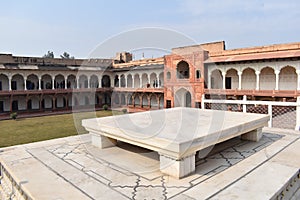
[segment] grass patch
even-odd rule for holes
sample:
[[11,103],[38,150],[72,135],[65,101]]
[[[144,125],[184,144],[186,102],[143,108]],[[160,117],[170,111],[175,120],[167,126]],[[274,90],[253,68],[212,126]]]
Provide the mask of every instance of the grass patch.
[[86,133],[85,129],[81,125],[81,120],[89,118],[111,116],[112,114],[116,115],[121,114],[121,112],[111,111],[98,111],[96,112],[87,112],[71,114],[56,115],[39,117],[18,119],[16,120],[6,120],[0,121],[0,147],[5,147],[15,145],[28,143],[58,138]]

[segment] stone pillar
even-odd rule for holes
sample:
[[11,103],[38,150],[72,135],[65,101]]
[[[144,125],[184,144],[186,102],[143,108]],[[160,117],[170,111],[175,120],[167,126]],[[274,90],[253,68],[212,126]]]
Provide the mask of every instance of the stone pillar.
[[65,89],[67,89],[67,78],[65,78]]
[[88,87],[86,88],[90,88],[90,81],[91,77],[87,77],[88,85]]
[[276,82],[275,90],[279,90],[279,75],[280,71],[279,70],[275,70]]
[[134,76],[132,76],[132,88],[136,87],[135,86]]
[[118,76],[118,86],[120,89],[121,85],[121,76],[120,75],[116,75]]
[[139,76],[140,82],[140,88],[142,88],[142,76]]
[[201,101],[201,109],[204,110],[205,108],[205,102],[204,104],[205,98],[205,94],[202,94]]
[[42,78],[40,77],[38,77],[39,81],[38,79],[39,83],[39,90],[41,90],[42,86]]
[[56,89],[55,88],[55,77],[52,77],[52,90]]
[[125,78],[125,88],[129,87],[128,86],[128,82],[127,84],[128,79],[126,75],[124,78]]
[[255,71],[256,77],[256,90],[259,90],[260,88],[259,81],[260,83],[260,78],[259,74],[260,76],[260,71]]
[[91,133],[90,131],[90,133],[92,137],[92,144],[97,147],[101,149],[102,149],[115,146],[117,144],[117,140],[103,136],[97,133]]
[[179,179],[195,172],[195,153],[192,154],[179,159],[178,158],[174,158],[170,156],[162,154],[160,154],[160,170],[161,172],[171,176]]
[[147,73],[148,83],[149,84],[151,85],[150,79],[150,75],[148,74]]
[[239,82],[238,89],[241,90],[242,88],[242,72],[240,71],[238,71],[238,78]]
[[13,78],[9,77],[8,86],[9,91],[13,90],[12,89],[11,85],[12,79]]
[[208,75],[208,89],[211,89],[211,72],[209,72]]
[[98,79],[99,80],[98,83],[98,88],[102,88],[102,76],[99,76]]
[[139,97],[140,103],[140,107],[143,107],[143,96],[141,94]]
[[297,76],[297,90],[300,90],[300,70],[296,70]]
[[222,72],[223,84],[223,89],[226,89],[226,72]]
[[244,140],[253,141],[257,142],[261,139],[262,135],[262,127],[261,127],[259,128],[258,128],[242,135],[241,134],[241,139]]
[[24,90],[27,90],[27,77],[24,77]]
[[78,76],[76,80],[77,84],[76,82],[76,87],[78,90],[80,85],[79,81],[79,78]]
[[157,75],[157,88],[158,88],[162,87],[160,86],[160,82],[159,75]]

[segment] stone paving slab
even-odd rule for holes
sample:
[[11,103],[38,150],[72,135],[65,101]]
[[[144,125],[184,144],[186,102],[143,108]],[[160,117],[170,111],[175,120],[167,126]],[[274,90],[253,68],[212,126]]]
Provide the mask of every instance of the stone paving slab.
[[[91,143],[89,135],[76,136],[17,146],[0,149],[0,163],[9,173],[17,183],[22,183],[21,187],[27,194],[35,199],[171,199],[230,199],[248,197],[252,199],[268,199],[277,192],[292,175],[299,171],[300,167],[299,159],[300,155],[299,147],[300,145],[298,132],[275,129],[265,129],[261,141],[257,142],[242,141],[238,138],[216,145],[208,155],[202,158],[205,152],[198,154],[196,162],[196,172],[191,176],[178,180],[159,172],[159,162],[157,153],[126,144],[120,143],[115,147],[101,150],[94,147]],[[2,180],[0,187],[5,184]]]

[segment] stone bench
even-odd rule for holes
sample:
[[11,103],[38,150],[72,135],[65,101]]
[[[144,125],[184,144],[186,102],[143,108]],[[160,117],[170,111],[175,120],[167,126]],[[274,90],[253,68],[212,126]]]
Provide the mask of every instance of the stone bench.
[[210,110],[203,110],[191,108],[171,108],[173,109],[160,110],[100,118],[82,120],[82,124],[85,128],[92,136],[92,144],[100,148],[108,148],[116,145],[118,140],[131,144],[158,152],[160,156],[160,171],[177,178],[181,178],[187,176],[195,171],[195,156],[196,152],[219,143],[238,136],[245,140],[258,141],[262,135],[262,128],[269,122],[269,115]]

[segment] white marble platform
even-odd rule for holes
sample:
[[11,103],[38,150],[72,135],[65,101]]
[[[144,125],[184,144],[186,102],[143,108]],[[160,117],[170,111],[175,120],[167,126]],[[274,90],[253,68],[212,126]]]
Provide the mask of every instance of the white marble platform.
[[158,152],[160,156],[160,171],[177,178],[181,178],[186,176],[195,172],[195,153],[216,144],[238,136],[245,140],[256,141],[260,141],[262,128],[268,123],[269,115],[209,110],[203,110],[185,107],[144,112],[124,115],[82,120],[82,124],[85,128],[92,136],[92,143],[101,149],[115,146],[118,140],[125,142]]
[[300,166],[299,160],[300,154],[299,148],[300,144],[300,132],[264,128],[261,140],[257,142],[245,141],[235,138],[219,144],[214,147],[208,156],[200,160],[196,154],[196,170],[194,174],[180,180],[161,173],[159,169],[159,158],[157,153],[126,144],[118,142],[117,146],[100,150],[92,145],[90,135],[76,136],[5,148],[0,149],[0,164],[1,168],[0,185],[0,199],[8,199],[10,194],[13,199],[41,199],[45,200],[56,199],[178,199],[278,199],[282,197],[289,199],[299,199],[300,176],[299,172]]

